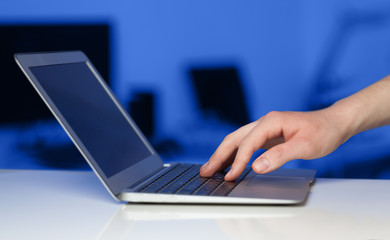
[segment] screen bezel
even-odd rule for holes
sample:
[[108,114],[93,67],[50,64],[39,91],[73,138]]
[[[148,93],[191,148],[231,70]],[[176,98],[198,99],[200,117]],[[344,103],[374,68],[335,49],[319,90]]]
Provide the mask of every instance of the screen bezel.
[[[115,199],[119,201],[118,196],[122,191],[132,185],[163,167],[163,162],[159,156],[145,137],[128,114],[122,105],[109,88],[93,65],[84,53],[80,51],[71,51],[67,52],[35,53],[21,53],[15,54],[15,59],[19,66],[48,107],[91,167],[96,174]],[[31,67],[46,66],[50,65],[76,63],[82,62],[86,64],[112,100],[130,125],[136,132],[151,153],[151,155],[127,168],[110,177],[107,177],[81,141],[56,106],[38,80],[30,70]]]

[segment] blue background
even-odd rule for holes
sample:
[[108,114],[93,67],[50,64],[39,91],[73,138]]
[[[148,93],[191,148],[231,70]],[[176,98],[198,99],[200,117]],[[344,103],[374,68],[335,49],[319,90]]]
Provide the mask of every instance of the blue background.
[[[165,156],[167,161],[182,160],[205,162],[227,133],[234,130],[235,126],[220,124],[213,120],[204,119],[199,111],[187,72],[189,66],[198,65],[216,66],[230,64],[237,66],[241,75],[251,120],[255,120],[270,111],[309,110],[319,106],[325,106],[362,88],[388,75],[390,71],[390,3],[386,0],[363,1],[333,0],[321,1],[299,0],[294,1],[270,0],[256,0],[246,1],[220,0],[214,1],[204,0],[190,1],[168,0],[164,1],[84,0],[51,1],[47,0],[1,0],[0,5],[0,24],[80,23],[107,22],[111,25],[111,85],[120,100],[126,105],[137,91],[152,91],[156,96],[156,138],[173,140],[181,149]],[[384,127],[359,134],[351,139],[332,154],[321,159],[310,161],[299,160],[288,163],[287,167],[305,167],[318,169],[318,176],[339,177],[390,178],[390,127]],[[39,136],[49,142],[63,141],[66,137],[56,123],[34,123],[31,128],[2,126],[1,168],[45,168],[49,167],[27,161],[12,144],[27,144]]]

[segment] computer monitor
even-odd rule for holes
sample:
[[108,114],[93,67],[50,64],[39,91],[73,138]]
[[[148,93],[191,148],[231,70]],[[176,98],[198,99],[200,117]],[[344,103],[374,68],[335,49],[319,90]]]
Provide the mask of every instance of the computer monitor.
[[195,67],[190,69],[189,71],[195,91],[200,109],[204,116],[213,115],[221,120],[232,124],[241,125],[249,123],[250,121],[245,95],[240,76],[237,67],[233,66],[209,67]]

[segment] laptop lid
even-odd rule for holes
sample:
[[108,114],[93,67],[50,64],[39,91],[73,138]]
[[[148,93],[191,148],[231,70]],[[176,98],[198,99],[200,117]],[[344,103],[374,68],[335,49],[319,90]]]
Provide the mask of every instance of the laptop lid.
[[117,199],[120,192],[164,166],[163,162],[146,139],[118,100],[111,91],[85,54],[80,51],[66,52],[40,53],[14,54],[16,61],[29,80],[87,161],[109,191]]

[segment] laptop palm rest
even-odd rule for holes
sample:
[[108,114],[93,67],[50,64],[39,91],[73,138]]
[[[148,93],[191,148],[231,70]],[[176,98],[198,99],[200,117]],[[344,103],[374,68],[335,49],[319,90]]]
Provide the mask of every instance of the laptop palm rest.
[[233,190],[229,196],[234,197],[250,197],[266,199],[279,199],[290,200],[293,202],[299,202],[303,201],[313,179],[315,172],[311,170],[291,169],[279,169],[267,174],[258,174],[252,171],[239,185],[236,189]]
[[254,186],[264,188],[296,188],[300,189],[304,186],[306,182],[306,178],[302,177],[294,177],[274,176],[260,175],[256,175],[246,184],[249,186]]

